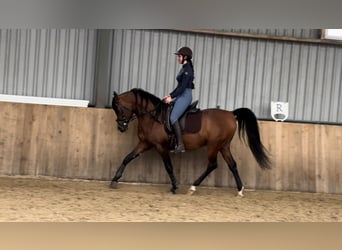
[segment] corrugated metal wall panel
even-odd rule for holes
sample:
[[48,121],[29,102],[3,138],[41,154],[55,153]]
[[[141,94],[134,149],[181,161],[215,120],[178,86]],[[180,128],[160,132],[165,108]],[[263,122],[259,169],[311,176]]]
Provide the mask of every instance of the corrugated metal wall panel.
[[176,36],[170,36],[168,32],[161,33],[148,30],[138,30],[134,31],[130,30],[115,30],[113,33],[113,47],[112,80],[113,89],[121,93],[134,87],[140,87],[157,95],[161,95],[169,91],[168,87],[170,83],[174,83],[174,73],[177,69],[173,54],[179,43],[179,38]]
[[[123,92],[135,87],[140,87],[160,97],[170,92],[176,85],[175,76],[180,68],[173,53],[179,46],[187,45],[194,49],[195,82],[194,99],[199,99],[200,108],[218,107],[231,110],[243,106],[251,108],[262,119],[270,119],[270,101],[289,101],[289,119],[299,121],[342,123],[342,86],[342,46],[267,40],[251,38],[228,37],[216,35],[189,33],[166,30],[111,30],[112,49],[107,52],[111,54],[112,60],[108,66],[111,70],[108,85],[110,90],[105,98],[110,106],[112,91]],[[0,93],[76,99],[87,99],[92,103],[96,103],[96,72],[102,72],[96,67],[98,30],[77,29],[35,29],[29,30],[1,29],[0,34]],[[264,33],[312,38],[319,30],[265,30],[254,31],[260,34]],[[101,53],[107,53],[102,48]]]
[[32,96],[61,98],[80,99],[85,99],[94,102],[94,77],[96,38],[96,30],[72,29],[29,29],[25,30],[11,29],[1,29],[0,34],[0,93],[5,94],[25,95]]
[[[159,30],[113,30],[113,43],[114,51],[112,69],[112,89],[122,93],[134,87],[140,87],[160,97],[170,92],[176,85],[175,77],[180,67],[177,63],[173,52],[181,46],[186,45],[194,49],[195,82],[194,99],[199,99],[199,108],[207,108],[218,107],[230,110],[243,106],[251,108],[260,119],[270,119],[270,101],[284,101],[289,102],[289,119],[298,121],[342,123],[341,99],[342,95],[341,76],[342,46],[313,44],[232,37]],[[291,30],[292,34],[302,37],[311,37],[315,34],[314,30]],[[291,31],[280,30],[276,32],[286,34]]]

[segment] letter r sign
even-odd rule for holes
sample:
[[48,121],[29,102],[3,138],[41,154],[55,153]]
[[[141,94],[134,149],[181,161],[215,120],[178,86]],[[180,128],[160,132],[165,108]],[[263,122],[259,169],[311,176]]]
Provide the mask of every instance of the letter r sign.
[[287,119],[288,117],[288,102],[273,102],[272,100],[271,105],[271,114],[272,118],[276,121],[283,121]]

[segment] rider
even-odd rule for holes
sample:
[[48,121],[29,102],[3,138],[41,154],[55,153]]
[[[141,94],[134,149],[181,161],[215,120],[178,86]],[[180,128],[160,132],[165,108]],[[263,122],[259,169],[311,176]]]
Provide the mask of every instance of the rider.
[[174,151],[176,153],[185,152],[185,150],[182,138],[181,129],[178,120],[180,118],[192,101],[192,90],[194,87],[193,81],[194,79],[194,70],[192,60],[192,50],[188,47],[181,47],[176,53],[178,62],[183,65],[176,78],[177,82],[178,82],[177,86],[169,95],[164,97],[164,101],[169,104],[175,98],[174,106],[170,117],[170,121],[172,125],[177,141],[177,145]]

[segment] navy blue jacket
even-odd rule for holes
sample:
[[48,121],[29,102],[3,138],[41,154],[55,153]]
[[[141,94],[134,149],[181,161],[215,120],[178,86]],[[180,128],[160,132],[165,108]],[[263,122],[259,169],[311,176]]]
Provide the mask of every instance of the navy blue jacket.
[[194,74],[193,69],[188,62],[187,64],[183,64],[183,65],[176,78],[176,79],[178,83],[177,87],[170,93],[170,95],[173,99],[174,98],[180,95],[184,92],[186,88],[192,89],[193,85],[192,85],[194,78]]

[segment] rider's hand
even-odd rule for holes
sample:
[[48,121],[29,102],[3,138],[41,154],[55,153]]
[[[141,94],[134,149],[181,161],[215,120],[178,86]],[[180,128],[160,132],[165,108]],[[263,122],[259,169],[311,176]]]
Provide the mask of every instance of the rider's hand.
[[166,96],[163,98],[163,99],[165,103],[169,103],[173,100],[172,99],[170,95]]

